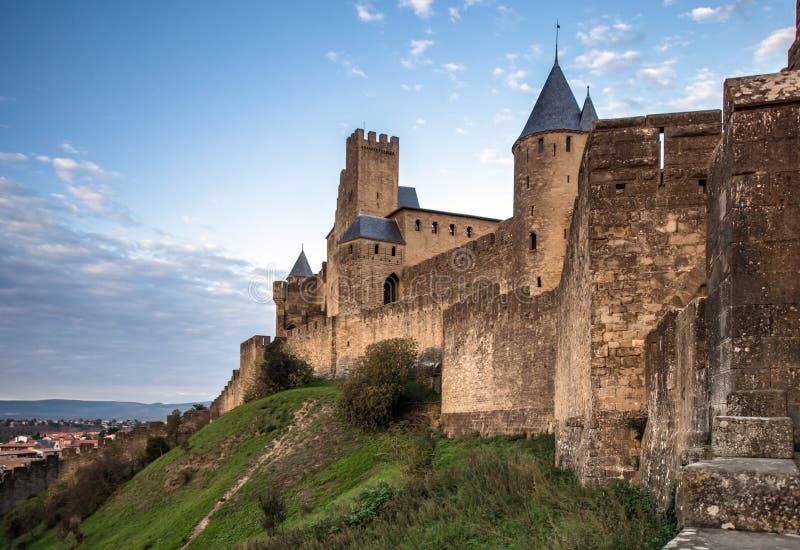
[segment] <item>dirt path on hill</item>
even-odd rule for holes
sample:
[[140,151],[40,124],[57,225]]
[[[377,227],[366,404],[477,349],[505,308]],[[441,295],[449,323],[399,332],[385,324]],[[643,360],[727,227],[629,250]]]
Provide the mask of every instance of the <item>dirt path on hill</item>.
[[211,518],[220,508],[226,502],[236,494],[259,468],[268,460],[277,458],[285,454],[283,445],[294,429],[304,427],[310,422],[309,413],[314,403],[313,399],[305,402],[294,414],[293,421],[282,435],[272,440],[267,450],[248,468],[246,472],[215,504],[211,510],[196,526],[189,538],[181,548],[182,550],[188,547],[205,529],[209,523]]

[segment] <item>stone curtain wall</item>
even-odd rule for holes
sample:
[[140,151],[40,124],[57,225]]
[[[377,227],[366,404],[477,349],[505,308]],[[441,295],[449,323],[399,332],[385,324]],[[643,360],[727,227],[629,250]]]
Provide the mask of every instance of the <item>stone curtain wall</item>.
[[0,515],[7,513],[19,502],[45,489],[59,478],[59,461],[57,456],[49,456],[44,460],[31,462],[27,467],[18,468],[0,473]]
[[449,307],[444,313],[444,339],[442,381],[442,425],[449,436],[461,436],[475,432],[485,435],[510,434],[534,434],[552,432],[553,412],[553,365],[555,358],[555,320],[556,304],[554,292],[533,296],[513,293],[499,294],[495,286],[493,292],[476,294],[473,298]]
[[669,312],[646,338],[645,379],[647,395],[647,423],[643,436],[640,475],[640,481],[654,492],[662,508],[669,504],[673,482],[679,479],[681,467],[702,457],[702,446],[708,442],[710,431],[709,382],[705,342],[705,298],[697,298],[679,312]]
[[257,381],[258,373],[258,365],[263,361],[264,351],[271,341],[269,336],[256,335],[240,344],[240,368],[232,371],[232,376],[220,394],[212,403],[210,408],[212,420],[244,403],[249,391],[253,389]]
[[[578,242],[568,245],[566,273],[576,272],[583,280],[577,285],[565,278],[562,284],[566,306],[560,315],[564,326],[558,326],[559,342],[556,375],[557,456],[561,464],[573,468],[582,479],[632,478],[638,468],[640,447],[634,427],[646,411],[644,355],[644,338],[668,310],[685,306],[704,285],[703,268],[706,164],[720,134],[720,114],[716,111],[598,121],[587,148],[582,192],[588,197],[588,210],[575,217],[578,223],[588,223],[588,228],[577,228]],[[586,320],[574,316],[586,316],[588,300],[590,359],[586,364]],[[664,170],[660,169],[660,135],[664,134]]]
[[714,416],[727,413],[729,395],[734,392],[766,389],[787,391],[789,412],[798,427],[800,416],[800,72],[791,72],[727,80],[725,84],[725,134],[713,162],[708,201],[707,266],[709,283],[708,300],[708,345],[712,384],[712,408]]
[[313,368],[315,375],[325,378],[334,378],[336,374],[335,345],[336,323],[338,318],[322,318],[287,332],[287,342],[292,353],[304,360]]

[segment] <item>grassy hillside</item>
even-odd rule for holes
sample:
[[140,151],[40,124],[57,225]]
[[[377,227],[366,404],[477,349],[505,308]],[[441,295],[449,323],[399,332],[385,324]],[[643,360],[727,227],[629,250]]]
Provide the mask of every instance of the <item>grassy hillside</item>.
[[[81,548],[180,548],[207,514],[218,504],[204,529],[189,544],[188,548],[328,548],[349,546],[363,548],[656,548],[666,540],[672,527],[654,512],[646,495],[623,484],[602,488],[581,488],[571,475],[553,468],[553,437],[530,438],[448,439],[413,430],[402,424],[380,433],[365,435],[339,422],[332,412],[337,389],[329,383],[288,391],[239,407],[193,435],[187,449],[175,448],[140,472],[81,526],[85,537]],[[262,528],[259,496],[278,490],[286,506],[286,519],[272,538]],[[60,543],[48,532],[32,548],[58,548]],[[222,503],[218,501],[251,469],[253,475]]]

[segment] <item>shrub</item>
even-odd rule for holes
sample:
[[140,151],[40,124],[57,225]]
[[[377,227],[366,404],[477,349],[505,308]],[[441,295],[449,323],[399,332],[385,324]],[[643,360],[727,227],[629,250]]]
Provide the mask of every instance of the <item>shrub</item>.
[[159,436],[153,436],[148,438],[145,450],[145,459],[147,463],[150,463],[169,451],[170,447],[165,437]]
[[272,342],[267,346],[264,355],[264,361],[258,366],[258,381],[256,387],[250,389],[245,397],[248,402],[277,392],[305,385],[311,380],[313,372],[310,366],[306,362],[292,354],[288,349],[284,341],[279,339]]
[[354,369],[342,384],[338,406],[340,412],[345,420],[366,430],[374,430],[389,423],[397,415],[399,399],[403,392],[404,385],[412,371],[417,355],[417,345],[412,339],[389,339],[369,345],[364,355],[357,360]]
[[262,520],[262,525],[267,532],[271,535],[275,533],[278,526],[286,519],[286,508],[279,492],[274,489],[270,488],[267,492],[259,497],[259,506],[264,516]]
[[360,494],[356,505],[346,519],[345,523],[352,527],[365,525],[377,518],[386,506],[389,501],[394,497],[395,493],[386,481],[380,480],[375,488],[369,489],[364,489]]
[[436,448],[436,442],[429,430],[413,434],[410,438],[404,450],[404,467],[410,474],[419,476],[428,474],[431,470]]

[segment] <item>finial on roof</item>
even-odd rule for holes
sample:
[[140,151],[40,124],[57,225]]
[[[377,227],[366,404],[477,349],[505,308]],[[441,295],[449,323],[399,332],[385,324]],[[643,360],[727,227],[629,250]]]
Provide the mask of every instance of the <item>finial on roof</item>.
[[591,86],[587,85],[587,97],[590,97],[590,87]]
[[558,37],[559,33],[560,25],[557,18],[556,27],[556,31],[555,52],[555,59],[554,64],[558,66]]

